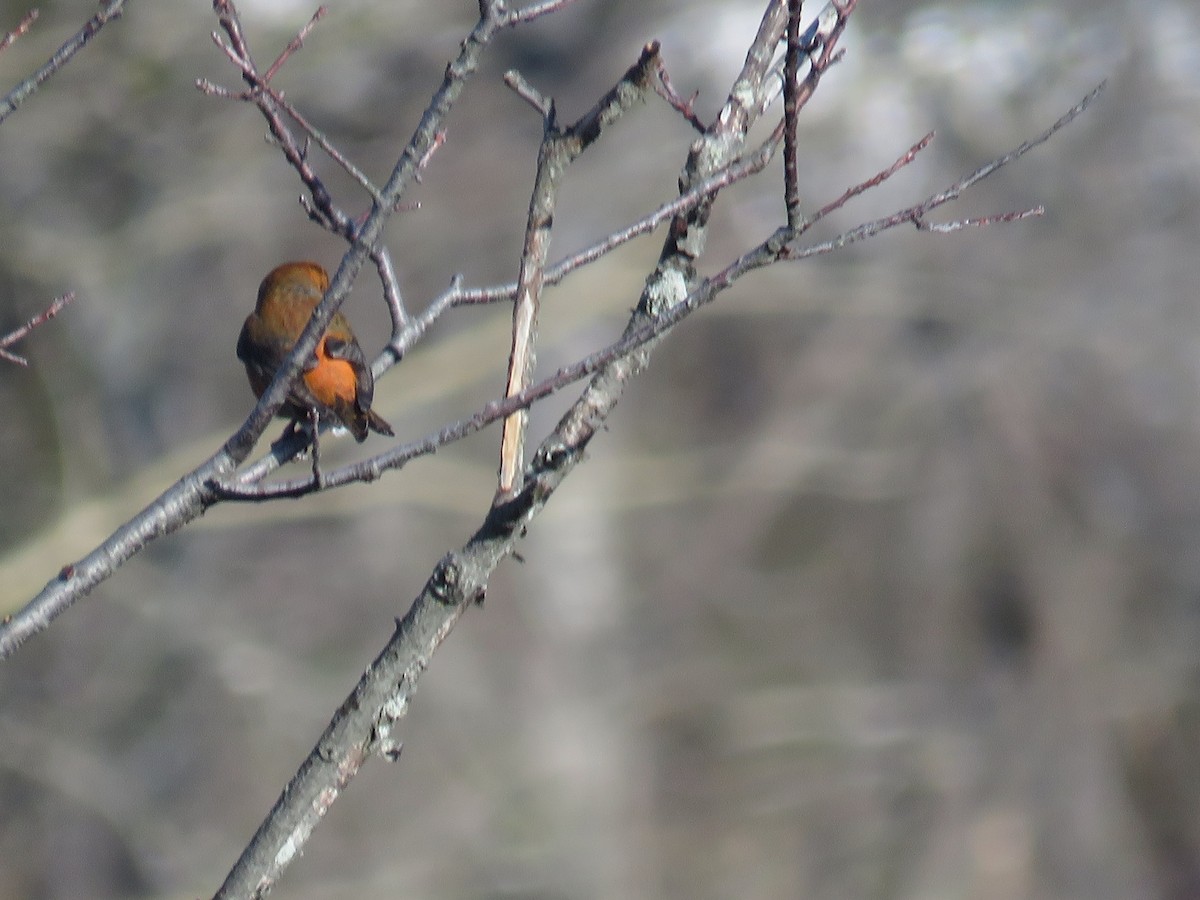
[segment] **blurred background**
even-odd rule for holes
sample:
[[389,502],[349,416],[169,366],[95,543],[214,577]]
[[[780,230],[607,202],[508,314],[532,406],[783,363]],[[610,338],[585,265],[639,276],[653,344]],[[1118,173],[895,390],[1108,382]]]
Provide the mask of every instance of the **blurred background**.
[[[802,195],[814,209],[890,163],[929,129],[939,137],[917,163],[827,221],[814,240],[916,201],[1044,129],[1105,76],[1110,88],[1080,121],[943,212],[940,220],[1046,205],[1043,219],[945,236],[899,229],[831,256],[753,274],[673,334],[521,546],[434,659],[408,716],[401,762],[372,761],[346,791],[274,894],[286,898],[1200,898],[1200,252],[1200,13],[1192,2],[862,2],[845,40],[846,54],[802,117]],[[498,434],[490,430],[373,484],[292,502],[220,508],[149,548],[0,668],[0,897],[27,898],[208,897],[440,557],[469,538],[493,496]],[[290,257],[337,265],[343,246],[308,222],[296,200],[300,187],[250,106],[200,95],[195,79],[241,86],[208,34],[217,26],[208,4],[135,4],[0,128],[0,334],[73,289],[76,303],[18,345],[31,367],[0,366],[0,610],[11,611],[221,444],[253,404],[233,343],[263,273]],[[501,39],[450,119],[448,140],[387,232],[408,304],[417,311],[459,272],[472,287],[513,279],[541,124],[499,81],[516,66],[573,121],[658,37],[676,88],[711,118],[739,67],[765,4],[748,0],[590,0]],[[373,178],[382,183],[475,14],[476,3],[337,2],[275,83]],[[623,121],[570,170],[553,240],[556,259],[671,198],[692,134],[657,98]],[[502,390],[510,312],[498,306],[450,313],[377,388],[376,406],[407,440],[468,414]],[[618,335],[662,241],[655,234],[573,277],[546,297],[538,365],[545,373]],[[716,271],[781,220],[779,168],[721,195],[703,272]],[[0,81],[17,84],[95,11],[92,2],[47,2],[33,30],[0,56]],[[242,0],[249,42],[264,66],[312,13],[311,4]],[[365,269],[347,309],[369,354],[388,332],[378,284]],[[350,181],[321,159],[326,182],[353,215],[367,206]],[[571,392],[534,411],[534,436],[554,424]],[[328,441],[330,462],[387,446]],[[5,0],[0,27],[13,27],[27,7]]]

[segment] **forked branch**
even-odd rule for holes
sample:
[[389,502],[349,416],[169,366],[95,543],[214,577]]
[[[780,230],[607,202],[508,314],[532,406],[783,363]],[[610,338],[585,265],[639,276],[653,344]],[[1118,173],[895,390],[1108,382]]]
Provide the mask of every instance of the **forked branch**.
[[[47,62],[0,99],[0,122],[2,122],[93,39],[107,23],[121,16],[126,0],[107,0],[98,12],[94,15],[70,38],[59,47]],[[23,18],[14,31],[8,33],[3,40],[3,46],[7,46],[27,31],[37,17],[36,11],[32,11]]]
[[0,336],[0,358],[21,366],[27,366],[28,362],[24,357],[12,352],[8,348],[24,337],[36,327],[53,318],[72,302],[75,296],[73,292],[69,292],[56,298],[48,307],[32,317],[24,324],[6,335]]
[[[492,574],[570,473],[621,398],[624,388],[642,373],[656,347],[677,324],[756,268],[827,252],[908,222],[927,231],[949,231],[1037,214],[1034,209],[932,225],[926,218],[985,177],[1049,138],[1087,108],[1102,85],[1043,134],[915,204],[819,243],[800,244],[815,224],[910,165],[932,138],[926,135],[892,163],[803,218],[796,189],[796,117],[841,53],[839,43],[855,0],[834,0],[807,31],[800,28],[798,3],[770,1],[752,45],[719,113],[708,126],[698,121],[689,103],[663,87],[673,106],[700,130],[682,167],[678,199],[577,254],[548,266],[546,246],[549,224],[536,194],[531,205],[521,277],[516,284],[468,292],[457,282],[416,316],[405,315],[397,293],[392,299],[394,346],[420,335],[447,309],[512,298],[519,289],[541,289],[634,237],[669,222],[659,259],[622,334],[607,346],[535,383],[519,383],[511,395],[418,441],[390,448],[368,460],[309,479],[263,484],[262,479],[304,444],[300,436],[278,441],[269,457],[240,471],[365,260],[373,257],[386,283],[395,277],[381,241],[383,225],[444,135],[445,118],[497,30],[567,6],[567,0],[537,3],[513,12],[497,0],[480,2],[481,18],[462,46],[385,185],[366,189],[372,210],[360,223],[342,211],[325,190],[293,125],[324,149],[314,130],[270,86],[281,63],[297,52],[319,15],[288,45],[264,74],[255,66],[231,0],[215,0],[226,49],[249,89],[238,97],[257,104],[282,151],[306,186],[316,218],[345,237],[351,247],[297,346],[248,419],[223,447],[82,560],[66,567],[26,608],[0,627],[0,657],[8,655],[153,539],[182,526],[222,499],[265,501],[377,478],[585,378],[588,382],[556,426],[543,438],[527,464],[513,467],[511,488],[486,506],[481,526],[463,547],[446,555],[261,825],[217,895],[221,897],[263,896],[300,851],[313,830],[366,760],[376,753],[393,760],[398,755],[398,725],[424,667],[466,610],[484,594]],[[724,186],[761,171],[786,143],[783,224],[709,278],[699,276],[696,264],[706,251],[710,216]],[[785,107],[764,144],[747,149],[747,133],[772,105],[781,88],[776,53],[785,40],[790,48],[783,63]],[[657,76],[659,86],[670,86],[664,72],[647,62],[636,80],[639,96]],[[582,152],[583,139],[575,134],[567,154]]]

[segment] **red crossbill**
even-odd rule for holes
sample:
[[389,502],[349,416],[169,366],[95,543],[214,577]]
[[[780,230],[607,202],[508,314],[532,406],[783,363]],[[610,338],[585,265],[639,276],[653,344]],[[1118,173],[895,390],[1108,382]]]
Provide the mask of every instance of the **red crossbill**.
[[[306,419],[313,410],[321,418],[331,418],[348,429],[359,443],[365,440],[369,429],[384,435],[394,435],[390,425],[370,408],[373,396],[373,376],[347,319],[338,311],[318,343],[313,358],[305,363],[278,414],[295,420]],[[246,319],[237,343],[237,356],[244,363],[253,393],[261,397],[308,322],[329,285],[329,276],[319,264],[305,261],[284,263],[271,271],[260,284],[254,311]]]

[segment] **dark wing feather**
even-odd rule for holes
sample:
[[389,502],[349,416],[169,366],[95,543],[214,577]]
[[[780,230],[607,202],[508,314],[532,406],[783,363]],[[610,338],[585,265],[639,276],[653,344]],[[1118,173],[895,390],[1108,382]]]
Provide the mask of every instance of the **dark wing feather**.
[[[237,357],[244,363],[251,386],[256,396],[261,396],[273,379],[276,372],[292,348],[292,343],[265,328],[257,314],[251,314],[246,320],[240,333],[236,349]],[[290,386],[288,396],[280,410],[280,415],[287,417],[302,417],[308,408],[315,408],[320,412],[326,412],[325,407],[316,400],[301,379],[297,378]]]

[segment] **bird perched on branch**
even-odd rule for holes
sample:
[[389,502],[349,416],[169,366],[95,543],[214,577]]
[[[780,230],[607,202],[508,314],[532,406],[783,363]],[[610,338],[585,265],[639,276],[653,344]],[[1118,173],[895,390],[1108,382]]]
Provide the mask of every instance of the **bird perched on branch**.
[[[394,434],[389,424],[371,409],[373,394],[373,375],[346,317],[337,311],[318,343],[313,357],[306,361],[278,413],[295,421],[316,417],[330,419],[347,428],[359,443],[365,440],[369,429],[389,437]],[[311,261],[285,263],[272,270],[260,284],[254,311],[246,318],[237,343],[237,357],[244,363],[253,393],[261,397],[307,324],[329,286],[329,276],[321,266]]]

